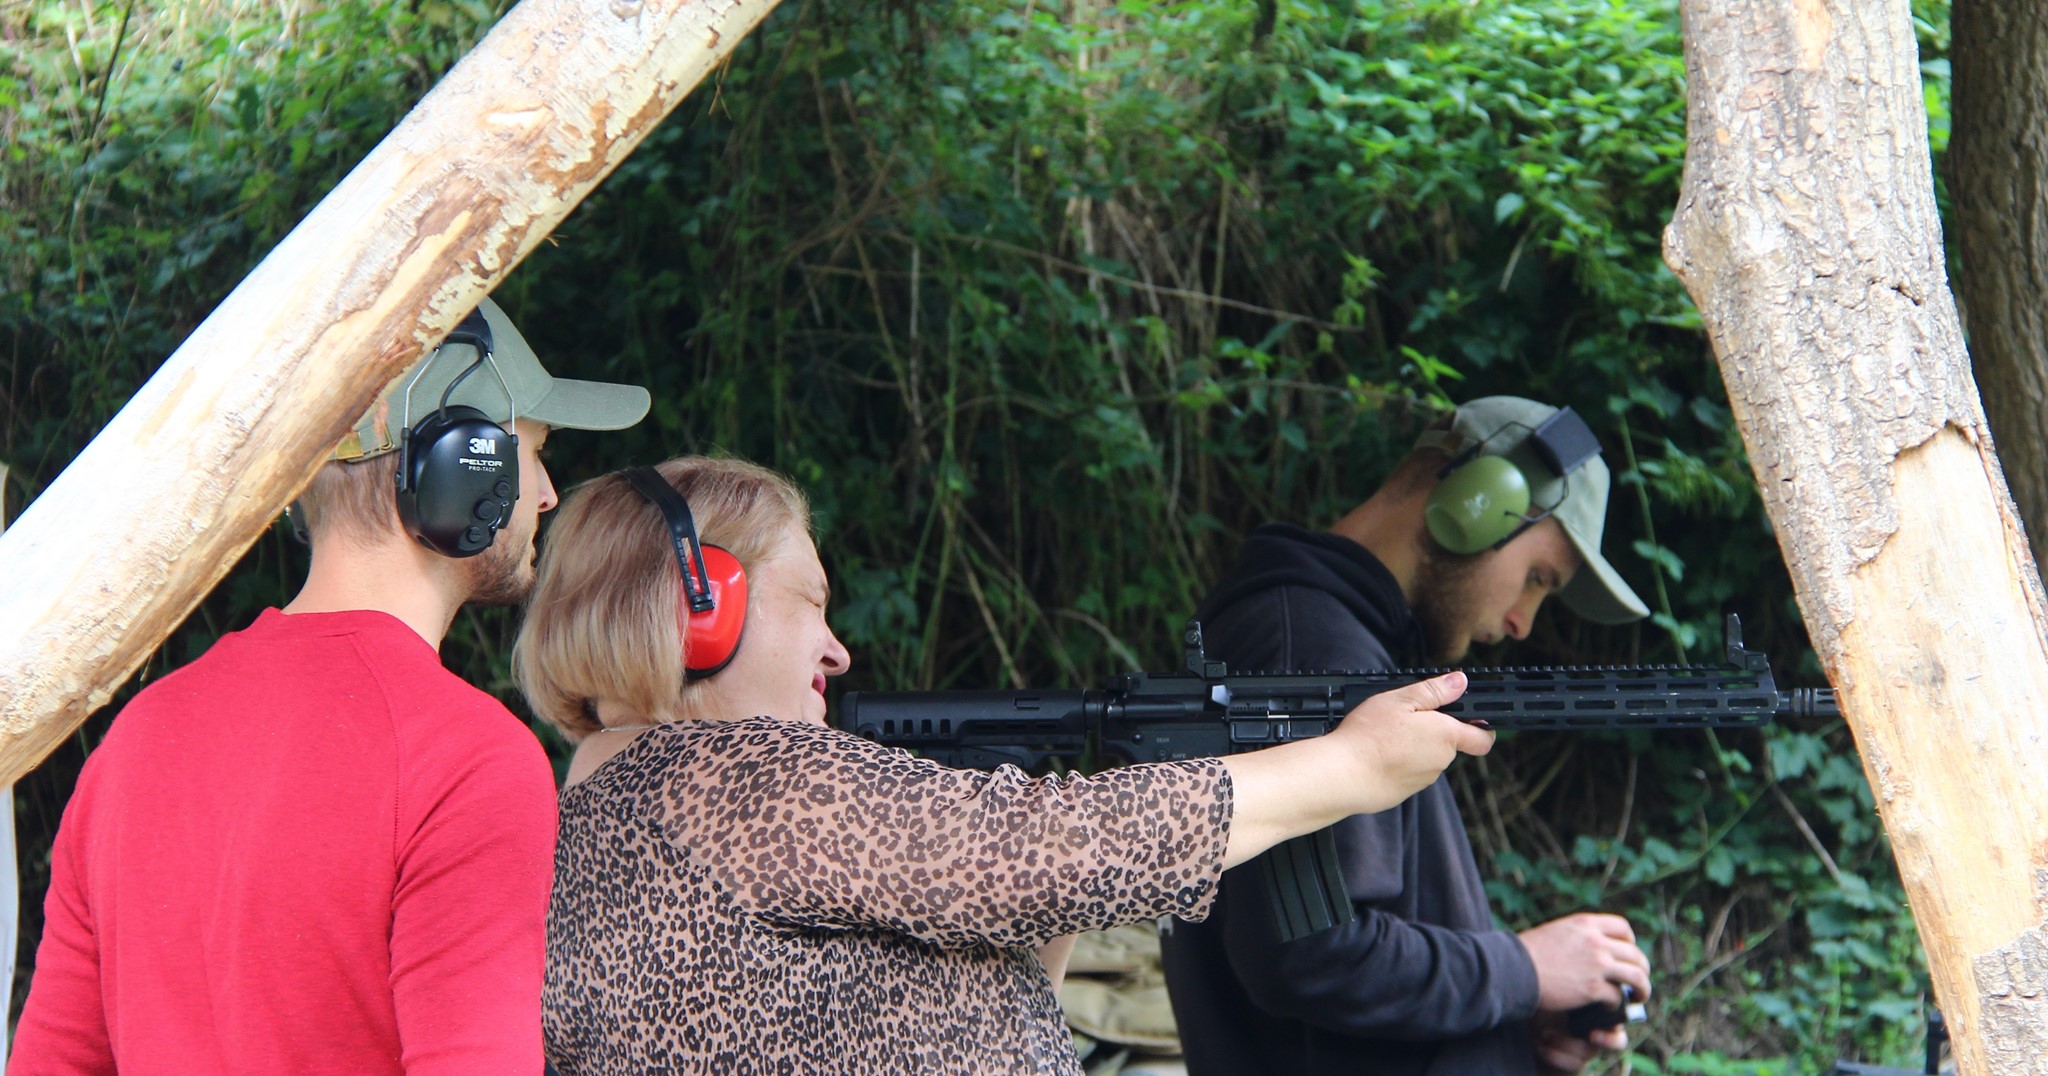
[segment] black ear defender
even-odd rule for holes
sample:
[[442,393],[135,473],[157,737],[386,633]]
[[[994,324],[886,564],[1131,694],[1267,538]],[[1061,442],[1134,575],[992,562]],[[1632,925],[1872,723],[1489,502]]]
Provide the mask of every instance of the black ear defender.
[[747,579],[742,565],[729,550],[700,542],[694,524],[694,516],[685,497],[652,467],[633,467],[620,472],[630,486],[659,511],[668,530],[681,575],[679,626],[685,635],[685,679],[692,681],[704,679],[723,669],[735,655],[743,633],[748,600]]
[[[1541,506],[1531,515],[1532,483],[1519,467],[1502,455],[1480,455],[1490,437],[1465,449],[1438,474],[1439,481],[1425,505],[1425,527],[1438,544],[1450,552],[1469,555],[1500,547],[1551,514],[1557,505]],[[1567,496],[1571,473],[1601,453],[1597,438],[1583,419],[1568,407],[1557,411],[1527,435],[1526,441],[1543,465],[1565,480]]]
[[[508,524],[519,493],[517,438],[511,431],[517,410],[503,427],[475,407],[447,404],[456,387],[479,367],[489,367],[511,401],[511,392],[494,360],[492,331],[480,308],[467,316],[420,367],[406,388],[395,493],[400,518],[409,535],[436,552],[455,559],[473,556],[490,547],[498,530]],[[410,409],[412,387],[449,344],[467,344],[475,349],[477,357],[448,383],[437,408],[412,427]]]

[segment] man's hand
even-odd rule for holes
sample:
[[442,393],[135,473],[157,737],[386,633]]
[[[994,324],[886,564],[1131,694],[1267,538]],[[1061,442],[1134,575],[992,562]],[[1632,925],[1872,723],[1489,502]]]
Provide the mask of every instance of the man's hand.
[[1620,987],[1623,983],[1634,988],[1637,1000],[1646,1000],[1651,994],[1648,960],[1635,944],[1631,925],[1620,916],[1582,912],[1545,923],[1517,935],[1534,963],[1539,985],[1538,1012],[1561,1013],[1592,1002],[1619,1008],[1622,1003]]
[[1628,1046],[1627,1032],[1620,1027],[1595,1030],[1586,1038],[1574,1037],[1567,1032],[1562,1014],[1539,1012],[1531,1024],[1533,1047],[1543,1076],[1565,1076],[1579,1072],[1601,1050],[1620,1051]]

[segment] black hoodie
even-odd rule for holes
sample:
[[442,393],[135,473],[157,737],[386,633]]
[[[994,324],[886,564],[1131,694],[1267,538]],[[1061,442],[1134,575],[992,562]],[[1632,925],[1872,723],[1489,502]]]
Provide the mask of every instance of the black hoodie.
[[[1282,944],[1255,872],[1228,871],[1213,911],[1203,924],[1171,921],[1163,939],[1166,974],[1191,1076],[1452,1076],[1526,1076],[1537,1071],[1528,1022],[1537,1001],[1536,971],[1515,936],[1495,929],[1453,793],[1443,778],[1392,811],[1349,818],[1335,826],[1345,882],[1359,918],[1333,929]],[[1233,668],[1278,671],[1384,668],[1422,663],[1421,631],[1392,574],[1363,547],[1345,537],[1270,524],[1250,535],[1235,566],[1198,610],[1209,654]]]

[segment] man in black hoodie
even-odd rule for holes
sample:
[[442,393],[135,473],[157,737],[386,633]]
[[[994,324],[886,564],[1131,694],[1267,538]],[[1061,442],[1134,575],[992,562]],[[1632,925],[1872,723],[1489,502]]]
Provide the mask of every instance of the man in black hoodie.
[[[1618,1028],[1575,1039],[1564,1030],[1563,1014],[1588,1003],[1621,1004],[1621,985],[1649,996],[1648,964],[1626,919],[1578,913],[1517,934],[1496,930],[1452,790],[1443,779],[1390,812],[1349,818],[1335,827],[1344,882],[1358,917],[1337,927],[1283,943],[1257,871],[1228,871],[1210,918],[1199,924],[1170,921],[1163,938],[1165,970],[1191,1076],[1514,1076],[1577,1071],[1601,1048],[1619,1049],[1627,1040]],[[1643,604],[1599,553],[1610,476],[1591,432],[1573,412],[1514,397],[1489,397],[1460,407],[1447,428],[1431,430],[1374,494],[1324,533],[1274,523],[1254,531],[1230,573],[1198,609],[1210,653],[1234,668],[1294,671],[1454,664],[1471,646],[1527,637],[1537,608],[1551,595],[1596,623],[1622,623],[1647,615]]]

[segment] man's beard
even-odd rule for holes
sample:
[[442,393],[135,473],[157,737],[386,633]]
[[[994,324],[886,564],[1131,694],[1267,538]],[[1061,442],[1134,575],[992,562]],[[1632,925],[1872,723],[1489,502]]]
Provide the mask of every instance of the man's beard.
[[487,606],[516,606],[525,600],[534,584],[533,541],[531,532],[518,533],[508,530],[499,532],[490,546],[476,556],[465,561],[470,583],[467,603]]
[[1419,568],[1413,610],[1423,633],[1426,649],[1426,660],[1435,665],[1452,665],[1464,659],[1470,648],[1473,611],[1478,605],[1478,569],[1485,554],[1469,555],[1451,554],[1432,547],[1427,550]]

